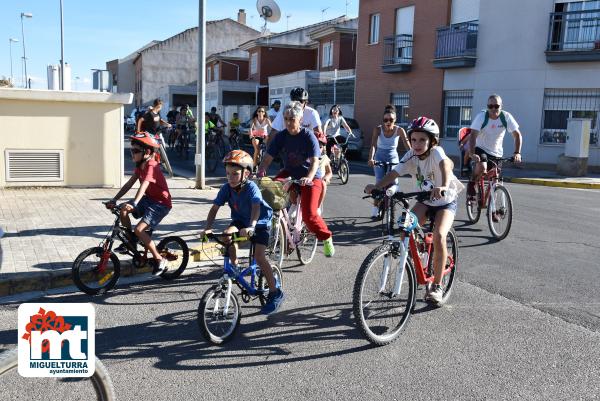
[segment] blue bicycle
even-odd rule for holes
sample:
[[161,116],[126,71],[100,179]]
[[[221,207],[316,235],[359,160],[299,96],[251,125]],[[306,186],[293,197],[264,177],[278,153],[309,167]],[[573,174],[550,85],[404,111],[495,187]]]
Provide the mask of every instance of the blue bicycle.
[[[254,258],[254,241],[251,244],[247,267],[234,266],[230,263],[229,250],[236,242],[247,241],[248,237],[241,237],[234,233],[206,233],[202,242],[213,240],[224,247],[225,251],[224,258],[223,275],[217,284],[208,289],[202,298],[198,310],[198,323],[201,331],[206,340],[217,345],[227,342],[234,336],[239,326],[242,313],[237,296],[233,292],[233,284],[237,285],[241,292],[242,302],[247,303],[258,298],[261,304],[265,305],[269,289],[266,279],[261,271]],[[277,287],[282,288],[282,273],[279,267],[271,265]],[[229,242],[224,241],[223,237],[231,237]],[[238,257],[238,262],[242,259]]]

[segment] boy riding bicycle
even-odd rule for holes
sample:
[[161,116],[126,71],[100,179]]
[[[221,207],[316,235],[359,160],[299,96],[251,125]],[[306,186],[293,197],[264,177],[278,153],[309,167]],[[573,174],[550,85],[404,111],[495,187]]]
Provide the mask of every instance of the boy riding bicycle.
[[[134,199],[128,202],[120,209],[120,216],[121,224],[128,229],[130,242],[135,245],[135,237],[139,238],[155,258],[150,260],[153,270],[152,275],[157,276],[165,272],[167,268],[167,259],[162,258],[155,245],[146,231],[148,229],[154,230],[163,218],[169,213],[172,207],[171,196],[166,180],[160,168],[160,164],[155,159],[155,153],[159,147],[158,142],[147,132],[140,132],[130,137],[132,159],[136,163],[136,167],[131,177],[118,192],[105,206],[109,209],[115,208],[117,200],[127,193],[137,180],[141,181],[140,186]],[[131,232],[132,226],[129,214],[140,219],[133,232]],[[122,244],[114,250],[121,253],[127,252],[126,244]]]
[[442,250],[433,254],[434,281],[426,296],[430,300],[439,305],[443,302],[443,290],[441,286],[443,271],[448,255],[446,240],[447,235],[452,225],[455,216],[457,205],[456,201],[458,194],[464,187],[452,172],[453,163],[445,154],[439,143],[439,128],[435,121],[426,117],[419,117],[412,122],[408,130],[411,149],[406,153],[397,166],[374,185],[370,184],[365,187],[365,192],[370,193],[374,189],[383,189],[392,184],[399,177],[408,173],[415,177],[418,190],[431,192],[430,200],[416,203],[412,210],[422,224],[428,214],[433,215],[434,221],[433,241],[435,250]]
[[[255,247],[254,257],[266,279],[269,287],[269,292],[266,303],[262,309],[262,314],[271,314],[278,310],[284,299],[284,295],[281,289],[277,288],[272,269],[265,252],[269,244],[269,236],[272,213],[271,207],[264,201],[257,185],[248,179],[253,167],[252,157],[243,150],[232,150],[223,158],[228,182],[223,185],[219,191],[208,214],[206,222],[206,228],[200,232],[201,236],[211,231],[215,218],[220,207],[227,203],[231,209],[232,224],[223,232],[231,234],[239,231],[240,236],[252,236]],[[230,250],[230,260],[233,265],[237,265],[236,247],[232,246]]]

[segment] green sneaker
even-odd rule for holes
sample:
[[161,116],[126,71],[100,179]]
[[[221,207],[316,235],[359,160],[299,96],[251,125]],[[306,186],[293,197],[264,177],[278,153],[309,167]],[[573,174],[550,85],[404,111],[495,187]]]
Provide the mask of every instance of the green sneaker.
[[335,249],[333,243],[332,237],[329,238],[323,241],[324,253],[325,256],[328,257],[332,257],[335,253]]

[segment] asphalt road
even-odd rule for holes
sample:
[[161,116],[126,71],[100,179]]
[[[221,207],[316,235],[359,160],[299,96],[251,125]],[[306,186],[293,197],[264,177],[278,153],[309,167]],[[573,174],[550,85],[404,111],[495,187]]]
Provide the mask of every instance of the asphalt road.
[[[458,281],[447,306],[433,310],[420,301],[406,329],[395,343],[379,348],[370,346],[355,327],[351,307],[354,278],[362,259],[380,242],[375,225],[368,217],[371,206],[362,198],[362,187],[373,178],[359,173],[368,170],[353,164],[349,184],[341,187],[335,179],[329,190],[324,212],[337,244],[335,258],[325,258],[320,247],[312,264],[301,267],[293,257],[285,263],[284,282],[287,298],[279,313],[267,318],[259,314],[257,301],[244,306],[242,324],[236,339],[222,348],[209,345],[202,338],[196,321],[199,298],[219,276],[218,268],[195,269],[178,281],[164,284],[160,279],[122,286],[107,296],[92,299],[78,294],[59,295],[45,299],[54,302],[95,302],[97,317],[96,354],[106,363],[120,398],[133,400],[198,399],[214,400],[255,398],[316,400],[359,399],[525,399],[548,400],[598,399],[600,392],[600,286],[597,281],[600,248],[598,241],[600,191],[566,189],[507,184],[516,206],[512,232],[501,242],[492,241],[485,219],[474,225],[466,225],[462,197],[455,225],[460,241]],[[16,304],[0,306],[0,348],[16,343]],[[12,375],[7,379],[0,377],[2,399],[32,399],[31,382]],[[402,179],[402,188],[410,188],[410,180]],[[70,391],[63,399],[74,399],[75,393]]]

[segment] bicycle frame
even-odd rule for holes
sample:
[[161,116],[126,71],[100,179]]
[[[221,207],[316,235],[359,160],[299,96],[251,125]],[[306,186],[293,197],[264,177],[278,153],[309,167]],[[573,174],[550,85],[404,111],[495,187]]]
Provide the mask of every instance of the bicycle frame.
[[485,208],[489,204],[492,208],[492,210],[495,210],[495,202],[491,196],[498,182],[502,180],[501,175],[501,165],[496,163],[489,161],[495,165],[485,173],[481,175],[478,185],[482,195],[480,201],[480,208]]
[[291,220],[288,213],[287,208],[282,209],[279,213],[279,224],[283,224],[284,231],[286,239],[287,248],[285,253],[289,254],[296,249],[296,245],[300,242],[300,238],[302,223],[302,217],[300,197],[299,191],[291,188],[289,189],[297,192],[297,203],[296,218],[294,224],[291,224]]

